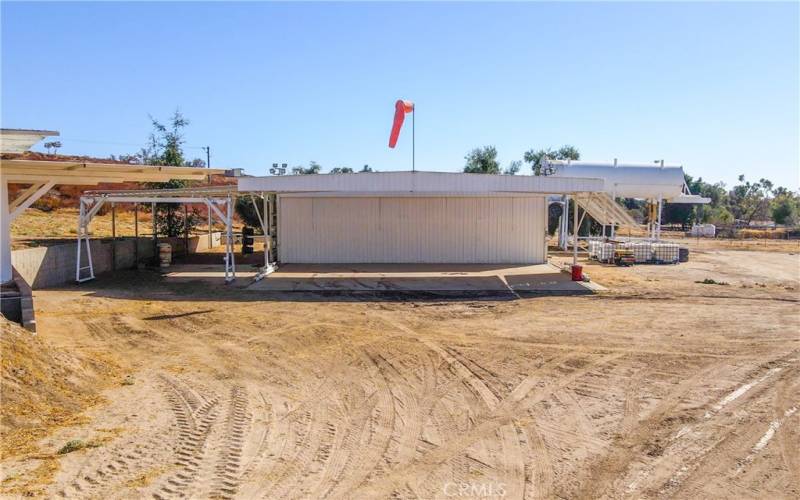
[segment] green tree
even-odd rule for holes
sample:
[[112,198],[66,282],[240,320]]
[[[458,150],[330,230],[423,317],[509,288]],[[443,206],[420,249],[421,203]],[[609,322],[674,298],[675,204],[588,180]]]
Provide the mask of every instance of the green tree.
[[737,220],[742,220],[745,224],[749,224],[754,218],[761,217],[766,218],[769,204],[769,199],[773,186],[772,182],[763,178],[756,182],[752,183],[746,180],[744,175],[740,175],[738,179],[741,184],[735,185],[729,194],[729,200],[730,210]]
[[307,175],[320,174],[322,169],[321,165],[314,161],[310,161],[308,167],[298,166],[293,167],[292,173],[296,175]]
[[43,146],[47,149],[47,153],[50,154],[52,149],[54,151],[52,152],[57,154],[57,150],[62,147],[62,143],[59,141],[53,141],[49,142],[45,142]]
[[525,152],[523,156],[523,160],[531,165],[534,175],[541,175],[548,172],[542,172],[542,165],[544,161],[548,159],[553,160],[580,160],[580,153],[578,149],[570,145],[565,145],[556,150],[550,148],[537,150],[531,149]]
[[465,156],[466,163],[463,170],[466,173],[475,173],[496,174],[500,174],[500,167],[497,158],[497,149],[493,146],[484,146],[486,147],[474,149]]
[[333,174],[350,173],[354,173],[353,169],[349,167],[336,167],[332,169],[331,169],[330,173]]
[[711,207],[705,212],[705,216],[703,217],[702,221],[719,225],[722,224],[731,224],[734,220],[734,215],[724,206],[719,206],[717,207]]
[[770,204],[770,212],[772,220],[777,224],[793,226],[797,224],[800,213],[800,196],[796,195],[785,188],[780,187],[775,190],[775,195]]
[[[248,196],[240,196],[236,198],[234,208],[237,214],[244,223],[246,225],[254,228],[257,234],[263,234],[263,232],[258,215],[255,210],[252,199]],[[260,205],[258,207],[259,211],[263,211],[263,200],[260,198],[255,198],[255,202]],[[265,215],[261,212],[262,217]]]
[[362,173],[370,173],[375,171],[367,164],[365,164],[360,171]]
[[[185,142],[184,130],[190,123],[177,109],[166,125],[150,116],[153,128],[148,141],[148,146],[144,148],[136,155],[127,155],[125,159],[138,158],[140,163],[153,165],[176,166],[192,166],[201,160],[188,161],[184,158],[183,147]],[[199,223],[199,216],[194,212],[186,214],[179,210],[177,204],[171,203],[158,203],[156,207],[155,217],[157,233],[172,237],[180,235],[186,226],[190,232]],[[151,189],[175,189],[187,186],[187,181],[174,179],[166,182],[145,184]]]
[[520,170],[522,163],[522,162],[518,160],[514,160],[509,163],[509,165],[503,172],[504,175],[516,175]]

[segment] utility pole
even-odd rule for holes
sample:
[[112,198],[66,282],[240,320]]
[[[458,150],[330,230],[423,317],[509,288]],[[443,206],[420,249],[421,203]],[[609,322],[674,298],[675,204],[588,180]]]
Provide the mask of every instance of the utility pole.
[[[206,146],[206,147],[201,148],[205,150],[207,158],[206,166],[210,169],[211,165],[210,164],[210,146]],[[209,174],[208,178],[208,182],[210,185],[211,180]]]

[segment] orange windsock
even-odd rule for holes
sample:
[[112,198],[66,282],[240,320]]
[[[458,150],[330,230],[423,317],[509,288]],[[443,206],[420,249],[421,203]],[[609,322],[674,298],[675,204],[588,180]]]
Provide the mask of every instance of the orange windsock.
[[396,107],[393,124],[389,141],[389,148],[395,148],[401,128],[404,122],[405,114],[414,111],[414,103],[410,101],[398,100],[395,106]]

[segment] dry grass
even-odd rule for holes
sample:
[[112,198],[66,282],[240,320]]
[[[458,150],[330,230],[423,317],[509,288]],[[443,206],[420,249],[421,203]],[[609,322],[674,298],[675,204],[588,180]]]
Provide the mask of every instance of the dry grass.
[[3,401],[0,428],[2,439],[0,450],[4,459],[38,453],[37,442],[57,429],[86,422],[82,412],[103,401],[99,392],[118,376],[119,368],[117,364],[97,353],[87,356],[78,356],[62,349],[58,349],[1,317],[2,324],[2,385],[0,392]]
[[[12,249],[19,249],[59,243],[75,238],[77,234],[78,208],[63,208],[55,211],[46,212],[34,209],[28,209],[11,224]],[[134,212],[118,210],[116,216],[116,236],[121,237],[133,237],[136,233]],[[90,226],[90,234],[97,238],[108,238],[112,236],[112,213],[94,216]],[[138,215],[138,230],[140,236],[152,235],[152,214],[140,211]],[[207,231],[207,223],[202,223],[195,228],[195,233],[203,233]],[[215,230],[225,230],[223,225],[217,223],[213,225]]]

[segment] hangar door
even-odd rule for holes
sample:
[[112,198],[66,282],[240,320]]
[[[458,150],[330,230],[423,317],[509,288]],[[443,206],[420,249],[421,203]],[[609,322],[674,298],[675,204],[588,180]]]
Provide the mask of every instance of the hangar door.
[[278,215],[279,219],[278,238],[279,260],[285,263],[545,263],[546,200],[541,196],[452,197],[354,197],[281,195],[279,199]]

